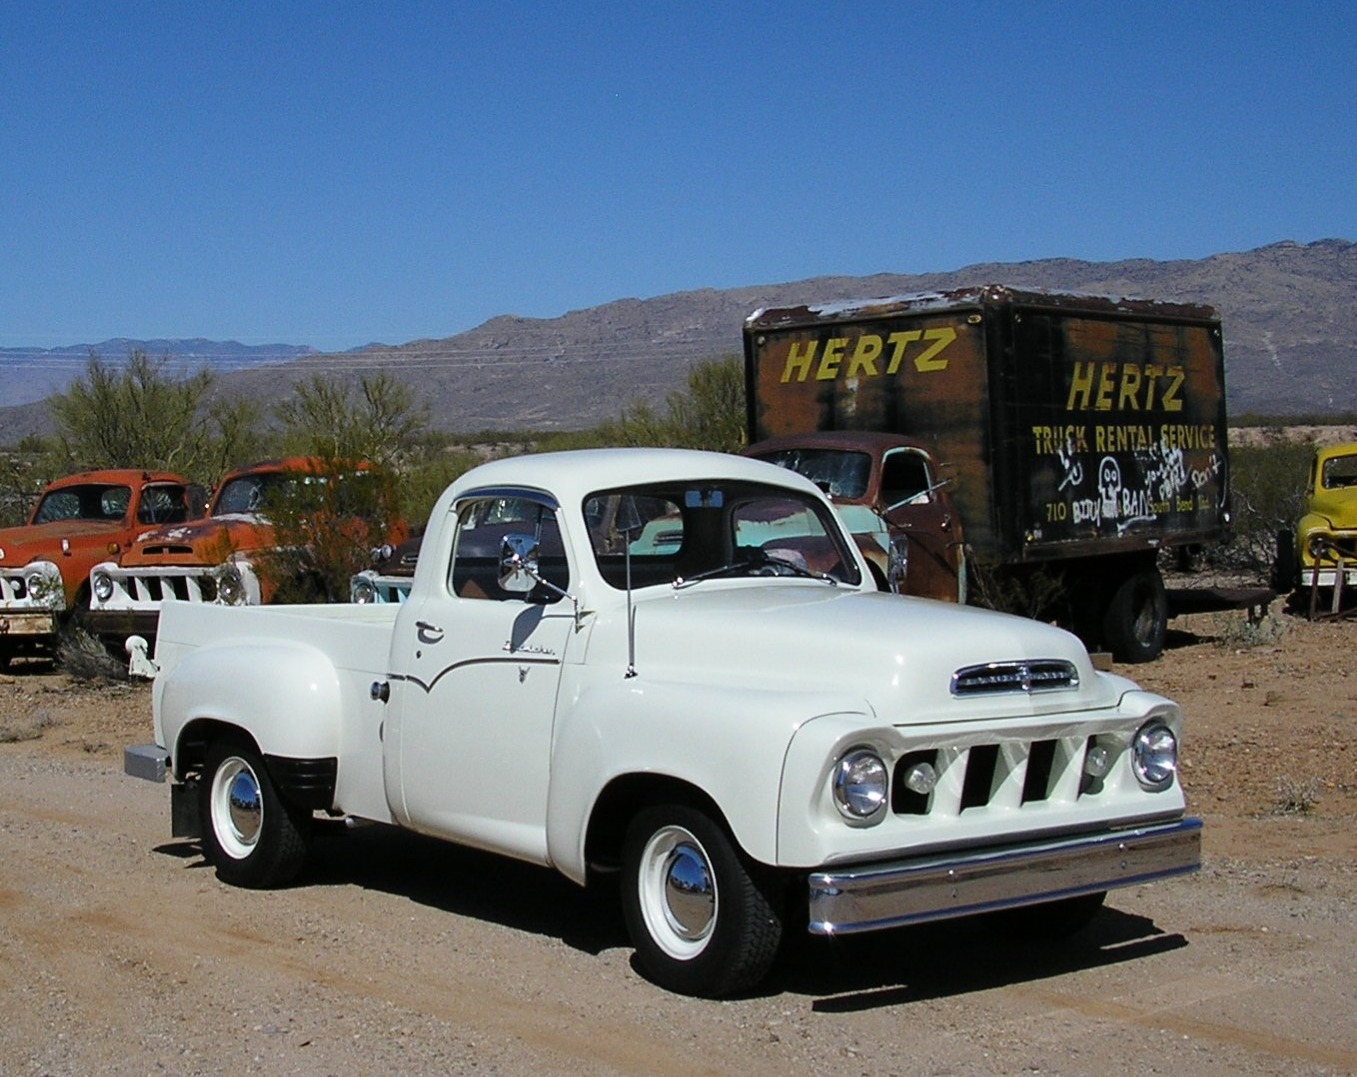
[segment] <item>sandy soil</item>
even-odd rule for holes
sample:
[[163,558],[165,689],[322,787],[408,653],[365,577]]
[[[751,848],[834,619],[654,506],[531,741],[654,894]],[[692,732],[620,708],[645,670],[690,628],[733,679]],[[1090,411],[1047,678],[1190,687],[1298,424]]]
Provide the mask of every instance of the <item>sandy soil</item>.
[[996,937],[975,924],[953,923],[840,941],[796,939],[758,995],[717,1003],[675,998],[635,974],[613,898],[582,892],[550,873],[377,827],[322,838],[300,884],[278,892],[245,892],[220,885],[192,844],[169,840],[167,788],[121,776],[121,746],[149,740],[149,691],[143,686],[79,684],[37,665],[0,675],[0,1044],[4,1074],[726,1073],[953,1074],[1298,1074],[1357,1072],[1357,665],[1357,622],[1313,624],[1282,615],[1254,631],[1235,613],[1177,619],[1161,661],[1122,671],[1182,702],[1188,719],[1182,770],[1193,812],[1205,817],[1205,870],[1195,877],[1115,892],[1091,928],[1072,945],[1038,947]]

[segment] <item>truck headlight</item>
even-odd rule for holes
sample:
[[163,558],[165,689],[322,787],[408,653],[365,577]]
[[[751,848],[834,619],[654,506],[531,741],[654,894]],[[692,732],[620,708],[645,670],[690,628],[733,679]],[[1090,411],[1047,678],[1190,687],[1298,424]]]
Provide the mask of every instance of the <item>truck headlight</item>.
[[233,565],[228,564],[220,568],[217,574],[217,601],[227,605],[239,605],[245,603],[247,598],[242,577],[238,569]]
[[1132,742],[1133,754],[1133,769],[1140,784],[1150,791],[1160,791],[1169,787],[1174,780],[1177,766],[1177,740],[1171,729],[1161,719],[1152,719],[1138,730]]
[[364,576],[358,576],[351,580],[351,603],[370,604],[377,602],[377,590],[371,579]]
[[91,585],[94,596],[101,602],[107,602],[113,595],[114,587],[112,579],[108,572],[96,572],[92,577]]
[[863,747],[847,752],[836,765],[833,778],[833,793],[837,808],[846,818],[856,821],[872,820],[884,813],[888,792],[889,775],[885,764],[875,752]]

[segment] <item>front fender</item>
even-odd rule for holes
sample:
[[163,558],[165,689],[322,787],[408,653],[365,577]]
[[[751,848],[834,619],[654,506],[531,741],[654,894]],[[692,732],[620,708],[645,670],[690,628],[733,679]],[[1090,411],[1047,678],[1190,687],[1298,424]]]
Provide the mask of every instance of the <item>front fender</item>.
[[[1297,527],[1297,554],[1302,568],[1313,568],[1317,562],[1310,550],[1310,539],[1316,535],[1331,539],[1343,532],[1351,532],[1357,525],[1357,520],[1347,527],[1336,526],[1335,521],[1327,516],[1312,512],[1301,517]],[[1327,565],[1332,563],[1332,558],[1321,558]]]
[[778,862],[778,814],[785,754],[798,728],[819,716],[850,711],[858,721],[871,721],[866,701],[831,694],[742,689],[635,678],[592,687],[573,696],[565,693],[555,741],[547,813],[547,842],[550,860],[566,875],[583,883],[586,873],[585,844],[594,807],[609,784],[628,775],[672,779],[698,788],[717,805],[739,846],[753,859],[770,865]]
[[206,718],[235,726],[250,734],[263,754],[294,758],[319,758],[339,755],[339,733],[342,702],[338,675],[331,660],[317,647],[294,641],[271,641],[264,643],[234,641],[197,647],[160,678],[156,688],[157,724],[174,761],[183,731],[192,722]]

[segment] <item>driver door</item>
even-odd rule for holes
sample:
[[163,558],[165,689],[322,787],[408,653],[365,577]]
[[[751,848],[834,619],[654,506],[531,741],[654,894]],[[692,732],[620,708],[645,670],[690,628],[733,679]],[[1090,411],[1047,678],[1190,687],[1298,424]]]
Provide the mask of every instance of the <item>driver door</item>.
[[[398,621],[391,659],[398,688],[388,750],[399,758],[398,774],[388,773],[389,796],[397,816],[414,829],[546,864],[545,816],[557,691],[575,625],[573,602],[563,596],[571,581],[552,505],[537,495],[472,497],[457,504],[452,550],[443,579],[407,603]],[[528,592],[506,590],[499,585],[500,552],[507,535],[533,535],[539,547],[541,573],[551,585],[540,583]]]

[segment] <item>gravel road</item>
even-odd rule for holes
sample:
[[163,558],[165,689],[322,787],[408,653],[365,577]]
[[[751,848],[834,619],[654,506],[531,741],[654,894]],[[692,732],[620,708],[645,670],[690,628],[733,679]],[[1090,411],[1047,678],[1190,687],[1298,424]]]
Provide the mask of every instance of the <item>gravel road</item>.
[[1089,930],[1068,945],[1036,947],[972,922],[936,925],[847,940],[796,939],[757,995],[719,1003],[680,998],[656,989],[634,972],[614,894],[583,892],[550,872],[377,827],[326,832],[299,884],[278,892],[245,892],[219,884],[194,845],[169,839],[167,789],[121,775],[121,745],[149,739],[149,694],[144,687],[78,684],[37,664],[0,676],[0,1047],[3,1074],[427,1074],[440,1073],[629,1074],[1301,1074],[1357,1072],[1357,783],[1351,739],[1357,718],[1354,623],[1317,625],[1282,616],[1266,632],[1246,632],[1235,614],[1175,621],[1168,653],[1154,665],[1121,670],[1181,701],[1188,715],[1183,772],[1193,812],[1206,818],[1205,868],[1198,876],[1115,892]]

